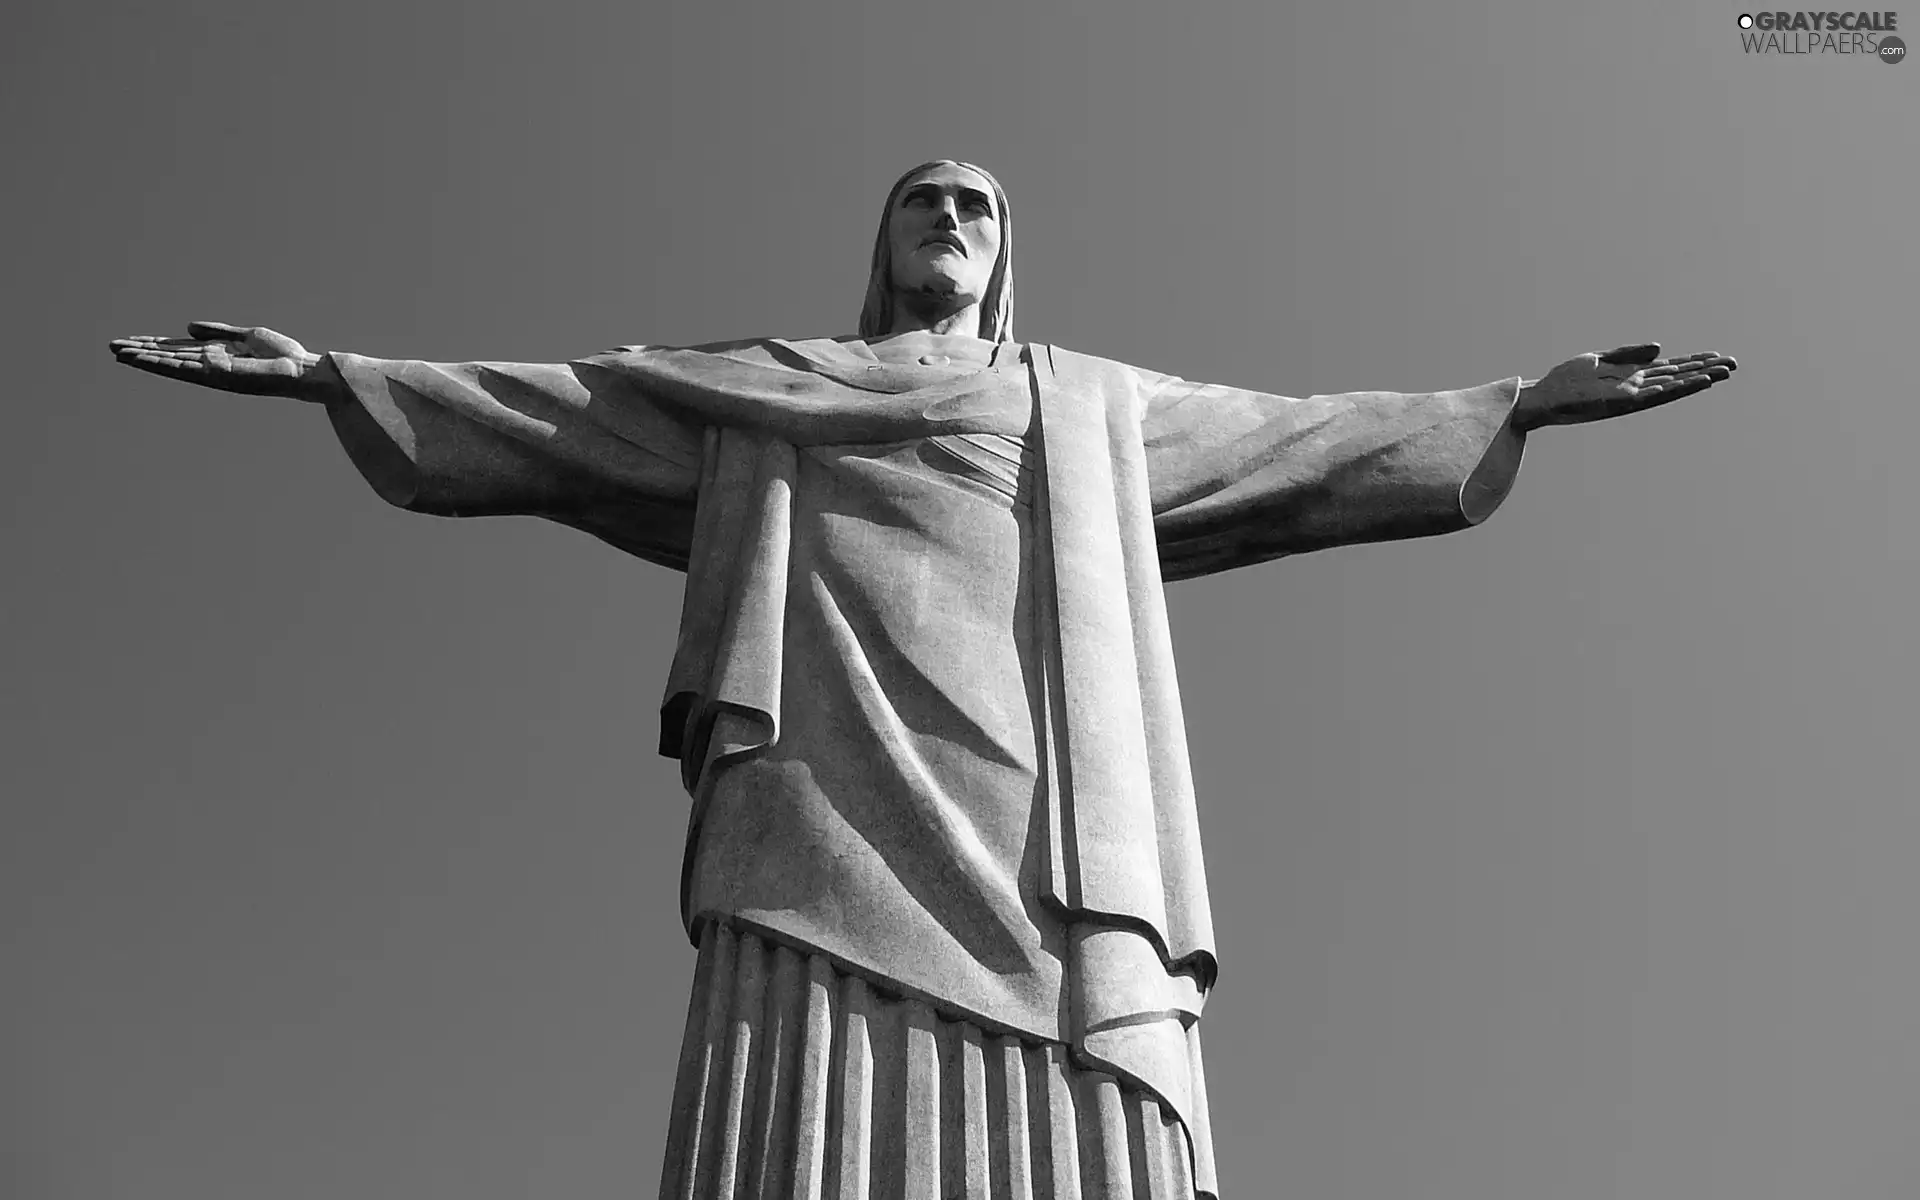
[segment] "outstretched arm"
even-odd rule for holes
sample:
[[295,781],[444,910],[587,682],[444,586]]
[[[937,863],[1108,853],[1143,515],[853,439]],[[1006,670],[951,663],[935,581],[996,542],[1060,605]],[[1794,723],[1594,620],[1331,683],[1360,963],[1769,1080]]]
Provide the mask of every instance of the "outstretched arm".
[[1143,429],[1163,575],[1173,580],[1340,545],[1437,535],[1477,525],[1504,501],[1519,468],[1527,432],[1543,425],[1580,423],[1655,407],[1727,379],[1738,364],[1712,353],[1662,361],[1657,345],[1645,344],[1571,359],[1535,382],[1516,379],[1455,391],[1418,394],[1363,392],[1298,399],[1141,373],[1147,401]]
[[183,340],[141,336],[113,342],[115,358],[133,367],[176,380],[243,394],[283,396],[323,405],[350,459],[383,499],[412,511],[452,516],[521,514],[540,516],[582,529],[630,553],[675,568],[685,567],[702,457],[703,430],[663,406],[632,374],[608,367],[623,360],[617,353],[562,364],[436,364],[309,352],[295,340],[267,329],[195,321]]
[[1503,499],[1518,468],[1525,440],[1509,420],[1522,386],[1518,377],[1463,390],[1420,394],[1363,392],[1296,398],[1162,377],[1148,394],[1143,428],[1150,492],[1164,578],[1187,578],[1341,545],[1435,535],[1467,527],[1485,518]]

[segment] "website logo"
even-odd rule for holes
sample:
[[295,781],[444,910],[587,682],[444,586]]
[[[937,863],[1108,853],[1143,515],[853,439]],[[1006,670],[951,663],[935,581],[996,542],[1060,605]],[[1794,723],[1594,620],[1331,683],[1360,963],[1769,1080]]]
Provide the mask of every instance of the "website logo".
[[1857,61],[1876,60],[1889,64],[1904,62],[1908,48],[1898,33],[1898,12],[1775,12],[1742,13],[1737,19],[1743,53],[1760,55],[1821,56],[1845,57]]

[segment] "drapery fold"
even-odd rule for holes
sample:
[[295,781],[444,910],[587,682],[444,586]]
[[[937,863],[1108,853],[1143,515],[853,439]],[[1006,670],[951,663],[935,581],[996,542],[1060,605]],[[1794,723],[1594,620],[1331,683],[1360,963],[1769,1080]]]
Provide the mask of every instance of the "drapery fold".
[[[1040,453],[1046,477],[1042,494],[1043,602],[1037,630],[1050,679],[1051,767],[1058,773],[1047,801],[1049,844],[1058,847],[1052,898],[1069,914],[1119,919],[1152,937],[1171,969],[1192,968],[1204,991],[1216,973],[1198,825],[1159,571],[1140,425],[1142,400],[1126,367],[1036,346],[1026,358],[1040,419]],[[721,428],[709,432],[679,643],[663,704],[661,750],[680,759],[690,791],[707,769],[777,737],[792,478],[791,429]],[[711,731],[721,714],[737,714],[741,740],[715,745]],[[948,384],[919,410],[968,394]]]
[[1049,809],[1060,828],[1049,839],[1062,851],[1055,901],[1082,918],[1113,917],[1150,932],[1171,969],[1194,967],[1204,990],[1217,973],[1183,717],[1179,706],[1140,433],[1142,399],[1124,367],[1038,346],[1033,355],[1046,477],[1045,559],[1052,564],[1052,610],[1039,623],[1045,661],[1059,668],[1056,762],[1061,800]]
[[[1109,1072],[1077,1063],[1064,1046],[995,1033],[898,994],[827,959],[744,928],[714,921],[703,932],[678,1068],[660,1194],[666,1200],[1216,1200],[1218,1187],[1206,1114],[1183,1122],[1154,1095]],[[1196,1089],[1202,1092],[1197,1028],[1191,1032]]]
[[[1022,370],[1035,397],[1045,485],[1039,489],[1042,576],[1035,634],[1048,673],[1046,844],[1060,849],[1048,897],[1069,927],[1067,1038],[1080,1054],[1156,1091],[1183,1120],[1194,1111],[1187,1034],[1216,972],[1199,832],[1158,568],[1139,425],[1142,400],[1123,367],[1033,347]],[[678,757],[695,800],[688,845],[700,838],[702,778],[778,737],[794,460],[791,443],[760,431],[722,427],[705,438],[701,496],[679,642],[663,707],[662,749]],[[683,909],[692,880],[682,878]]]
[[[684,785],[693,792],[700,777],[724,759],[772,742],[778,735],[795,457],[791,444],[740,430],[716,426],[705,433],[701,491],[676,651],[669,673],[661,724],[660,753],[681,760]],[[743,719],[732,724],[734,736],[714,744],[714,723],[723,712]]]

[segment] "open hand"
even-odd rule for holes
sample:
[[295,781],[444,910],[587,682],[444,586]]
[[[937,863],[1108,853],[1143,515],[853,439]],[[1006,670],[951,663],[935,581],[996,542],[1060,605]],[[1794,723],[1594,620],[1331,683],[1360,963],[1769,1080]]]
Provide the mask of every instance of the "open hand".
[[1555,367],[1542,379],[1525,385],[1514,414],[1515,424],[1523,431],[1543,425],[1582,423],[1616,417],[1665,404],[1729,378],[1738,365],[1733,358],[1708,352],[1669,359],[1658,358],[1660,347],[1657,342],[1618,348],[1603,354],[1584,354]]
[[240,327],[218,322],[191,322],[185,339],[142,336],[114,340],[109,346],[118,362],[161,376],[223,390],[254,395],[275,395],[303,399],[319,399],[310,387],[303,386],[321,359],[292,338],[263,327]]

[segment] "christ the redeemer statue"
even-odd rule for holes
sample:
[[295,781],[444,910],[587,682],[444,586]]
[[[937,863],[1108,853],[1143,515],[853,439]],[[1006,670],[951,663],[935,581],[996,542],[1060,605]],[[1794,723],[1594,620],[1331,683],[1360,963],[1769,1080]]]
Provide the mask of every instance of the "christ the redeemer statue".
[[1572,359],[1542,377],[1425,394],[1358,393],[1301,399],[1198,383],[1014,338],[1011,239],[1006,195],[983,169],[944,160],[910,170],[888,193],[857,336],[799,341],[766,338],[687,349],[635,346],[559,364],[439,364],[313,353],[272,330],[196,322],[185,339],[138,337],[112,343],[121,362],[188,383],[321,403],[354,465],[388,502],[434,515],[536,514],[688,576],[660,735],[692,798],[680,903],[698,955],[666,1150],[663,1198],[1186,1198],[1217,1195],[1198,1022],[1217,970],[1199,832],[1161,583],[1338,545],[1441,534],[1481,522],[1509,492],[1528,430],[1638,412],[1726,379],[1736,364],[1717,354],[1662,360],[1653,344]]

